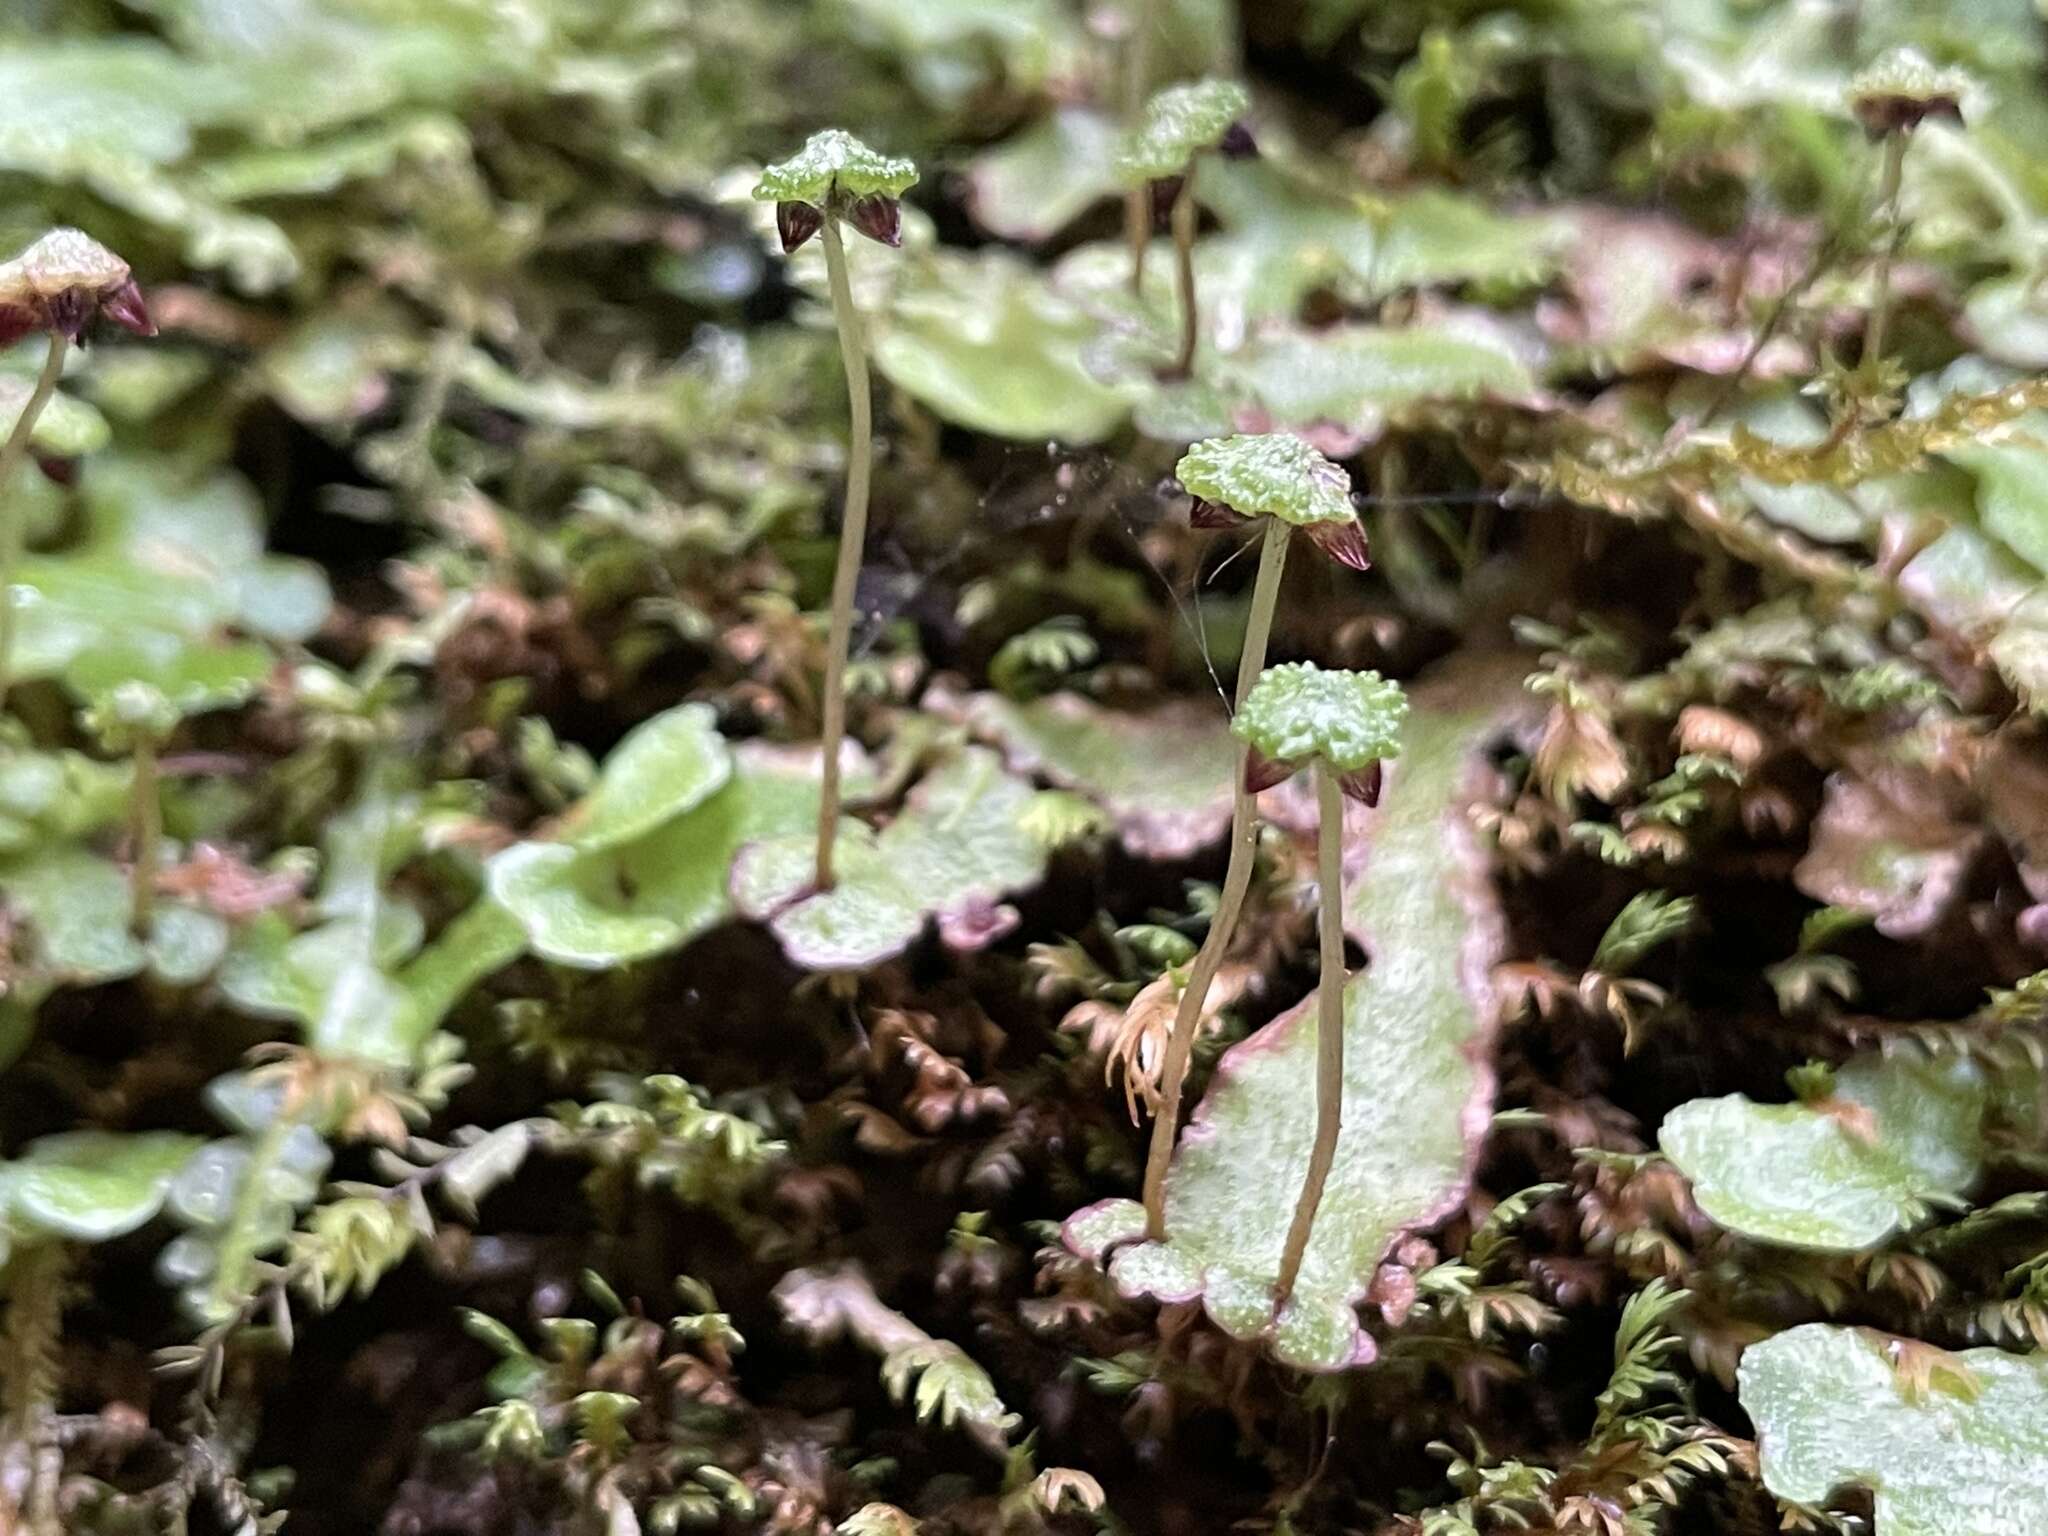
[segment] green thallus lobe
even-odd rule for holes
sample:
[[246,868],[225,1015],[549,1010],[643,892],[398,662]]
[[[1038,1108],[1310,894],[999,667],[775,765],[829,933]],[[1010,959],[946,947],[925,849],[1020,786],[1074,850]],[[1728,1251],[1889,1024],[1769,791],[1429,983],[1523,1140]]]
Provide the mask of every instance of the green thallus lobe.
[[162,691],[147,682],[128,681],[116,685],[93,712],[93,723],[110,750],[129,752],[134,770],[130,815],[131,865],[131,928],[139,938],[149,934],[162,826],[159,749],[177,727],[177,711]]

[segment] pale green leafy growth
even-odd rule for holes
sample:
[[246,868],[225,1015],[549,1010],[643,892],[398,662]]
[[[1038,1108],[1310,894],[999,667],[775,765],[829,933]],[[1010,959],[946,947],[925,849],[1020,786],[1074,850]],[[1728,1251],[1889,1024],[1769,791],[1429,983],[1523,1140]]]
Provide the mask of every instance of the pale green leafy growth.
[[78,1131],[44,1137],[30,1143],[16,1160],[0,1163],[0,1257],[7,1244],[51,1236],[85,1242],[102,1242],[140,1227],[157,1213],[175,1174],[199,1145],[199,1138],[170,1132],[126,1133]]
[[1667,1326],[1667,1319],[1686,1302],[1685,1291],[1672,1289],[1661,1277],[1629,1297],[1623,1306],[1613,1341],[1613,1364],[1608,1383],[1596,1398],[1595,1437],[1638,1409],[1656,1392],[1683,1392],[1683,1382],[1663,1367],[1663,1363],[1682,1348],[1682,1340]]
[[108,921],[108,915],[130,909],[130,883],[123,869],[88,845],[88,836],[122,820],[130,776],[126,765],[97,764],[75,754],[45,755],[16,752],[0,765],[0,902],[15,924],[10,986],[0,1000],[0,1064],[10,1059],[27,1040],[36,1008],[56,989],[122,980],[146,970],[175,986],[200,982],[222,958],[228,942],[227,924],[215,914],[181,904],[163,903],[156,908],[148,936],[138,940],[125,921]]
[[111,683],[86,714],[85,723],[108,751],[129,754],[145,744],[159,742],[170,734],[178,722],[179,712],[165,692],[147,682],[128,680]]
[[[582,108],[615,104],[646,83],[646,72],[599,55],[575,56],[568,46],[588,22],[548,6],[522,5],[513,12],[487,12],[464,0],[411,0],[404,4],[334,4],[327,0],[293,0],[250,6],[159,0],[149,6],[152,23],[178,41],[176,50],[144,37],[73,38],[0,51],[0,165],[60,183],[78,183],[142,221],[179,232],[193,266],[228,270],[240,287],[275,288],[297,272],[297,255],[277,225],[225,204],[221,199],[332,187],[341,178],[374,174],[380,159],[366,147],[379,128],[325,140],[313,136],[362,120],[403,118],[409,109],[455,108],[480,93],[572,91]],[[503,51],[507,26],[517,29],[519,47]],[[258,147],[247,160],[234,147],[251,141]]]
[[819,793],[815,761],[751,744],[729,749],[712,729],[709,709],[686,704],[643,723],[611,753],[592,793],[560,819],[566,840],[536,839],[513,845],[490,860],[487,879],[492,901],[510,915],[535,953],[561,964],[592,969],[626,963],[679,947],[729,917],[728,867],[742,843],[796,833],[815,821]]
[[708,705],[688,704],[655,716],[628,733],[610,753],[597,786],[564,820],[565,841],[585,850],[600,850],[626,844],[695,807],[731,778],[731,756]]
[[1965,310],[1966,333],[1984,355],[2002,363],[2030,370],[2048,369],[2048,310],[2042,306],[2043,297],[2027,275],[1993,277],[1971,288]]
[[518,955],[523,934],[504,914],[481,902],[453,922],[433,943],[422,948],[423,921],[415,907],[385,890],[388,880],[421,848],[421,802],[396,764],[374,764],[354,803],[329,818],[325,831],[323,879],[314,906],[315,925],[297,933],[283,914],[270,910],[241,927],[218,981],[224,996],[252,1015],[293,1020],[321,1054],[399,1068],[412,1068],[441,1018],[471,985]]
[[1141,1237],[1145,1228],[1144,1208],[1139,1201],[1130,1199],[1108,1199],[1086,1207],[1072,1215],[1061,1227],[1062,1240],[1074,1251],[1090,1258],[1100,1258],[1119,1246]]
[[[1496,1011],[1489,975],[1504,939],[1466,807],[1486,748],[1527,711],[1518,666],[1483,662],[1442,673],[1416,690],[1405,743],[1374,818],[1364,874],[1347,897],[1346,927],[1373,959],[1345,988],[1345,1075],[1341,1139],[1294,1294],[1271,1337],[1278,1358],[1307,1370],[1333,1370],[1367,1362],[1375,1352],[1354,1311],[1387,1249],[1403,1231],[1431,1223],[1456,1202],[1489,1117],[1493,1083],[1483,1045]],[[1292,1211],[1282,1193],[1299,1189],[1309,1158],[1315,1123],[1316,1017],[1312,998],[1228,1052],[1177,1150],[1166,1187],[1166,1241],[1122,1248],[1111,1270],[1120,1290],[1176,1302],[1201,1298],[1210,1317],[1239,1339],[1259,1336],[1274,1324],[1272,1292]],[[1087,1253],[1143,1231],[1136,1203],[1118,1200],[1076,1214],[1066,1229],[1070,1244]]]
[[0,755],[0,853],[14,854],[85,835],[116,823],[124,812],[130,774],[124,765],[104,763],[75,752],[36,753],[18,749]]
[[1000,902],[1007,893],[1033,885],[1043,876],[1047,851],[1031,834],[1024,817],[1036,794],[1028,784],[1003,771],[999,757],[984,748],[966,748],[921,781],[894,820],[878,834],[850,819],[843,830],[840,877],[830,892],[812,892],[811,843],[800,836],[764,841],[742,850],[732,869],[732,898],[742,914],[767,921],[793,962],[812,970],[859,970],[901,953],[936,918],[942,938],[956,948],[976,948],[1014,927],[1016,913]]
[[1060,615],[1009,637],[997,650],[988,667],[990,681],[1004,696],[1026,698],[1062,674],[1071,674],[1094,664],[1100,657],[1100,647],[1081,621],[1071,615]]
[[834,128],[814,133],[796,154],[765,169],[752,194],[757,201],[777,202],[794,201],[825,209],[836,192],[852,197],[878,195],[897,197],[918,181],[918,172],[912,160],[882,155],[849,133]]
[[1220,838],[1228,827],[1236,750],[1218,709],[1182,699],[1139,712],[1113,711],[1075,693],[1057,693],[1021,704],[997,694],[977,694],[966,703],[965,716],[972,730],[1000,745],[1013,771],[1035,774],[1087,797],[1108,812],[1125,847],[1140,858],[1182,860]]
[[51,843],[2,864],[6,904],[29,927],[33,974],[48,984],[82,985],[123,978],[140,970],[146,956],[124,922],[108,922],[108,913],[125,911],[128,899],[125,879],[116,865],[79,844]]
[[[218,1115],[244,1134],[210,1141],[187,1160],[167,1189],[167,1212],[184,1229],[157,1255],[158,1278],[178,1290],[190,1315],[213,1323],[227,1314],[246,1293],[252,1279],[246,1266],[285,1241],[297,1213],[314,1202],[332,1162],[332,1153],[320,1129],[302,1120],[280,1122],[284,1099],[276,1084],[260,1085],[243,1074],[230,1074],[211,1083],[205,1096]],[[371,1201],[390,1212],[410,1232],[397,1206]]]
[[2034,710],[2048,709],[2048,604],[2042,600],[2040,572],[1974,527],[1953,523],[1905,566],[1899,577],[1899,592],[1915,610],[1940,627],[1981,644],[1999,669]]
[[89,460],[82,481],[85,535],[58,551],[29,554],[19,565],[21,597],[14,667],[17,678],[63,676],[82,692],[95,692],[125,678],[148,681],[174,698],[190,689],[251,691],[273,664],[264,646],[222,641],[219,632],[231,626],[276,643],[309,639],[324,620],[331,600],[323,573],[307,562],[264,554],[260,508],[245,481],[226,471],[195,476],[162,461],[116,456]]
[[320,309],[306,316],[263,353],[260,364],[265,384],[276,401],[300,420],[318,424],[347,423],[369,413],[388,397],[387,376],[392,370],[414,364],[423,348],[408,332],[401,314],[384,306],[359,306],[343,311]]
[[[1572,223],[1547,213],[1500,213],[1476,197],[1423,187],[1386,198],[1337,195],[1270,159],[1210,162],[1202,170],[1202,200],[1223,224],[1223,232],[1202,239],[1196,253],[1200,291],[1224,312],[1252,321],[1293,321],[1308,293],[1324,287],[1365,305],[1405,287],[1449,287],[1478,282],[1522,285],[1542,282],[1556,266],[1556,252]],[[1109,294],[1118,288],[1120,247],[1083,246],[1061,260],[1054,280]],[[1434,332],[1437,322],[1417,317],[1415,327]],[[1346,335],[1356,327],[1337,327],[1334,334]],[[1406,326],[1383,334],[1406,334]]]
[[1296,428],[1327,422],[1361,438],[1376,437],[1388,419],[1406,408],[1430,401],[1472,399],[1487,395],[1512,398],[1530,392],[1535,382],[1528,365],[1502,337],[1481,326],[1455,327],[1439,320],[1399,329],[1367,325],[1344,326],[1313,334],[1279,334],[1248,349],[1242,365],[1243,384],[1273,418]]
[[334,192],[350,183],[383,177],[410,163],[442,169],[458,166],[469,153],[472,141],[461,123],[441,113],[405,114],[388,123],[369,123],[359,130],[310,144],[255,149],[209,161],[199,176],[199,185],[213,198],[232,203],[264,198],[319,195]]
[[[1984,530],[2010,547],[2037,570],[2048,570],[2048,453],[2033,443],[1967,443],[1951,449],[1944,457],[1972,472],[1976,481],[1976,508]],[[2038,415],[2026,419],[2030,429],[2048,423]]]
[[1476,198],[1424,185],[1397,199],[1376,219],[1376,239],[1366,253],[1344,252],[1351,268],[1379,292],[1414,286],[1480,282],[1521,285],[1539,283],[1556,267],[1558,249],[1571,221],[1546,211],[1501,211]]
[[978,93],[1003,86],[1033,96],[1055,71],[1084,68],[1086,40],[1075,15],[1056,0],[840,0],[863,36],[887,48],[926,99],[943,108],[969,107]]
[[1961,900],[1981,846],[1981,833],[1952,818],[1926,779],[1906,774],[1877,773],[1867,778],[1839,771],[1827,779],[1821,809],[1814,821],[1807,850],[1792,873],[1798,890],[1818,900],[1868,914],[1885,935],[1905,940],[1928,932],[1949,916]]
[[1143,119],[1122,145],[1116,165],[1125,182],[1156,180],[1184,173],[1195,156],[1216,146],[1230,127],[1248,110],[1251,101],[1245,87],[1234,81],[1207,79],[1169,87],[1156,93],[1147,103]]
[[1013,255],[992,251],[969,255],[936,251],[923,264],[922,281],[901,286],[873,342],[874,359],[885,376],[946,420],[999,437],[1094,444],[1116,432],[1129,414],[1131,401],[1093,377],[1082,364],[1082,348],[1099,327]]
[[1953,1201],[1980,1177],[1990,1087],[1983,1068],[1962,1056],[1920,1061],[1868,1056],[1856,1058],[1836,1074],[1834,1097],[1812,1104],[1759,1105],[1741,1095],[1695,1100],[1669,1113],[1659,1133],[1660,1147],[1693,1182],[1695,1197],[1704,1213],[1729,1230],[1784,1246],[1854,1252],[1875,1246],[1896,1230],[1924,1218],[1931,1203]]
[[2048,1413],[2048,1354],[2017,1355],[1987,1347],[1946,1354],[1927,1345],[1859,1329],[1815,1323],[1794,1328],[1749,1347],[1739,1367],[1740,1401],[1757,1427],[1761,1477],[1779,1498],[1817,1506],[1851,1485],[1872,1489],[1879,1536],[2018,1536],[2048,1528],[2048,1442],[2039,1431]]
[[1019,827],[1031,841],[1049,852],[1091,839],[1110,830],[1110,817],[1087,798],[1069,792],[1053,790],[1036,795],[1020,815]]
[[201,90],[226,83],[191,70],[170,49],[124,39],[121,43],[75,44],[68,47],[18,48],[0,56],[0,160],[8,169],[54,179],[81,176],[108,165],[150,165],[171,162],[187,153],[195,120],[205,120]]
[[1175,473],[1189,494],[1248,516],[1271,515],[1298,526],[1356,522],[1349,477],[1343,469],[1291,432],[1234,435],[1197,443],[1180,459]]
[[[184,234],[188,259],[205,268],[229,267],[243,287],[270,288],[290,279],[297,262],[283,233],[269,221],[233,211],[192,192],[173,167],[190,153],[196,131],[216,127],[254,106],[255,82],[214,66],[190,62],[160,45],[135,37],[0,50],[0,167],[56,182],[88,182],[99,196],[148,222]],[[270,77],[283,84],[294,74],[279,70]]]
[[[110,439],[110,428],[99,409],[61,392],[53,395],[36,420],[30,435],[34,448],[60,457],[77,458],[99,451]],[[0,438],[11,431],[33,390],[33,380],[22,374],[0,373]]]
[[1006,239],[1029,242],[1051,237],[1098,200],[1114,194],[1120,185],[1112,168],[1120,133],[1108,118],[1083,106],[1062,107],[977,157],[967,172],[972,215],[983,228]]
[[1324,670],[1309,662],[1276,665],[1265,670],[1232,721],[1232,734],[1275,763],[1302,766],[1316,758],[1347,774],[1398,754],[1408,704],[1399,685],[1370,670]]
[[0,754],[0,901],[15,923],[10,984],[0,1002],[0,1066],[10,1061],[28,1039],[36,1007],[54,988],[119,979],[139,972],[149,955],[124,923],[106,921],[107,912],[123,910],[129,897],[121,870],[86,846],[84,839],[122,821],[131,777],[126,765],[101,763],[74,752],[37,754],[17,749]]
[[139,739],[163,740],[180,719],[245,703],[255,695],[276,664],[275,652],[252,641],[175,648],[136,647],[113,643],[85,652],[65,671],[65,682],[86,704],[84,723],[114,751],[129,751]]

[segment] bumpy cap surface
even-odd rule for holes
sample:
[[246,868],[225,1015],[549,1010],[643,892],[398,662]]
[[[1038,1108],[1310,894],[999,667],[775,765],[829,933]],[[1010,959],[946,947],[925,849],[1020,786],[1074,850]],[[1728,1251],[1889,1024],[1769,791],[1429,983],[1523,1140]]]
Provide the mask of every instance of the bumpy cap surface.
[[1265,670],[1232,721],[1232,732],[1271,762],[1298,767],[1317,759],[1345,774],[1354,773],[1397,754],[1408,705],[1400,685],[1372,671],[1325,670],[1307,662],[1278,665]]
[[766,168],[752,194],[757,201],[798,202],[824,209],[836,193],[849,198],[898,197],[920,179],[917,169],[911,159],[882,155],[851,134],[831,128],[812,135],[798,153]]
[[1357,521],[1349,477],[1343,469],[1293,433],[1278,433],[1232,435],[1195,443],[1177,464],[1176,474],[1184,488],[1195,497],[1246,516],[1270,515],[1299,526]]
[[75,228],[58,228],[44,235],[11,260],[0,264],[0,344],[7,344],[37,330],[58,330],[76,341],[93,318],[102,311],[129,330],[145,337],[156,333],[128,264],[99,242]]
[[1915,49],[1901,48],[1889,52],[1850,80],[1849,91],[1851,109],[1872,139],[1915,128],[1931,117],[1963,122],[1963,102],[1973,86],[1969,76],[1956,69],[1937,67]]
[[[1119,173],[1129,182],[1156,180],[1181,174],[1198,153],[1220,147],[1250,105],[1248,92],[1238,82],[1210,79],[1169,87],[1155,94],[1147,104],[1142,122],[1125,140],[1118,158]],[[1241,141],[1233,136],[1233,148]]]

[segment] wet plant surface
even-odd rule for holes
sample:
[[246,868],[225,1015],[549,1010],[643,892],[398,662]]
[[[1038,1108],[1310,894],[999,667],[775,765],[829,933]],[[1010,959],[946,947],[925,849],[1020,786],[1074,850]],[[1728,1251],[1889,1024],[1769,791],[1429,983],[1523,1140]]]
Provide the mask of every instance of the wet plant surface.
[[0,28],[0,1533],[1197,1533],[2028,1536],[2048,1525],[2040,1436],[2048,1329],[2048,735],[2048,187],[2039,170],[2048,28],[2026,0],[1724,3],[1129,0],[495,0],[25,0]]

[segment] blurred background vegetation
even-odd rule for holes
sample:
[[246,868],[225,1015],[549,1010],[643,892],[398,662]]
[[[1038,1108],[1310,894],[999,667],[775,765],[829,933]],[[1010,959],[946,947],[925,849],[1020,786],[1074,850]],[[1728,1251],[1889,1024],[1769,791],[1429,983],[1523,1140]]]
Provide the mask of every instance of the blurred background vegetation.
[[[974,1531],[1853,1532],[1994,1536],[2048,1525],[2038,1431],[2048,1377],[2048,1175],[2039,1098],[2048,919],[2048,383],[2048,25],[2033,0],[12,0],[0,20],[0,254],[75,225],[126,259],[161,334],[91,333],[0,501],[20,554],[0,775],[0,1532]],[[1345,895],[1364,1059],[1330,1220],[1359,1258],[1331,1283],[1347,1369],[1303,1371],[1229,1295],[1234,1235],[1289,1199],[1306,1120],[1295,1023],[1315,976],[1313,813],[1279,789],[1249,910],[1205,1017],[1180,1186],[1210,1248],[1126,1251],[1099,1203],[1135,1191],[1162,1030],[1214,904],[1233,767],[1220,683],[1242,642],[1253,563],[1188,521],[1172,467],[1194,439],[1291,430],[1348,467],[1375,568],[1294,561],[1274,652],[1415,682],[1414,767],[1355,829]],[[747,921],[746,857],[815,817],[820,667],[849,412],[816,243],[784,257],[757,177],[826,125],[918,162],[898,249],[855,241],[852,276],[876,367],[876,499],[854,624],[855,801],[896,869],[878,960],[826,965],[790,910]],[[1258,154],[1196,170],[1198,351],[1185,378],[1166,230],[1133,292],[1117,149],[1152,88],[1205,76],[1242,80]],[[47,353],[38,334],[0,355],[0,428],[19,419]]]

